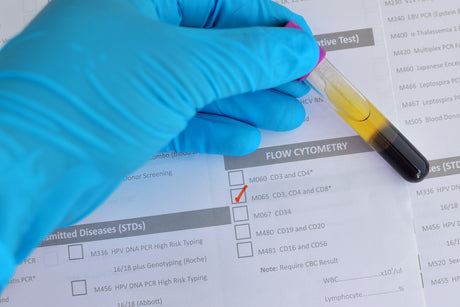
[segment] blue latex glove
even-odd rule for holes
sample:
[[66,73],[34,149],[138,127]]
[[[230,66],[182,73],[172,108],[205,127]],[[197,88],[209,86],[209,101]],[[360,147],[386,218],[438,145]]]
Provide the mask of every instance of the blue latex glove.
[[185,0],[181,1],[161,0],[53,0],[22,33],[10,41],[0,53],[0,289],[4,289],[16,266],[55,228],[74,222],[102,203],[124,178],[161,149],[239,155],[248,153],[257,148],[261,137],[256,127],[277,130],[293,129],[304,120],[304,109],[293,96],[304,94],[305,89],[289,82],[309,72],[318,60],[318,48],[310,32],[279,28],[292,19],[305,29],[309,29],[303,19],[273,2],[262,0]]

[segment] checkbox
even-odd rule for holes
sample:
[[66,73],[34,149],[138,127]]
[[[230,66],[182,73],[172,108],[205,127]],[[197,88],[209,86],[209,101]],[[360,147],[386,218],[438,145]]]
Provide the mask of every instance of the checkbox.
[[236,240],[251,239],[250,225],[248,224],[239,224],[241,225],[236,225],[234,226],[235,230],[235,236]]
[[246,197],[246,191],[244,191],[240,198],[238,202],[236,200],[237,197],[239,197],[239,195],[243,189],[244,188],[241,188],[237,189],[231,189],[230,191],[232,202],[232,204],[246,203],[247,202]]
[[254,257],[253,256],[253,251],[252,242],[245,242],[241,243],[237,243],[237,248],[238,258]]
[[241,206],[239,207],[232,207],[234,223],[235,222],[248,221],[249,219],[248,211],[248,207],[246,206]]
[[234,171],[228,172],[229,185],[232,186],[244,185],[244,178],[242,169],[237,171]]
[[87,295],[87,287],[86,280],[74,280],[76,281],[71,281],[72,296],[76,296]]
[[68,254],[69,260],[77,260],[84,259],[83,249],[83,245],[81,244],[75,244],[73,245],[68,245]]

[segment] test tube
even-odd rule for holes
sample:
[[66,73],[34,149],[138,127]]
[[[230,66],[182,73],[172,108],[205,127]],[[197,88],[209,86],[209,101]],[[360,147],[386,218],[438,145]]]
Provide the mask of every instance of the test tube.
[[315,89],[340,116],[379,154],[406,180],[410,182],[418,182],[424,179],[429,171],[429,164],[426,158],[405,138],[388,119],[384,117],[380,111],[358,90],[324,57],[313,70],[303,81]]

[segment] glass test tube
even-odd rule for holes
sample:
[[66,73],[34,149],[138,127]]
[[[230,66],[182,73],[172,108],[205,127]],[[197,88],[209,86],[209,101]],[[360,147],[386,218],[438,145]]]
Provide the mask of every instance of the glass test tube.
[[429,173],[429,165],[426,159],[375,107],[370,103],[368,99],[357,90],[325,57],[308,76],[304,81],[315,89],[346,122],[407,181],[414,182],[419,182]]

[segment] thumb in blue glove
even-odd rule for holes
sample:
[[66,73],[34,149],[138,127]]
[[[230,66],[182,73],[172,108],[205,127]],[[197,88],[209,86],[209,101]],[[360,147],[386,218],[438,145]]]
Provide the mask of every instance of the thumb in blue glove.
[[[0,240],[0,289],[4,287],[14,271],[14,263],[18,263],[55,228],[75,221],[91,211],[107,197],[127,175],[139,167],[161,148],[225,154],[245,154],[258,147],[260,136],[256,127],[277,130],[292,129],[303,121],[304,112],[301,105],[284,86],[272,89],[304,75],[315,66],[318,56],[318,48],[310,32],[279,28],[292,19],[304,29],[309,29],[302,19],[288,10],[270,1],[213,0],[187,1],[97,0],[55,0],[19,35],[8,43],[0,53]],[[246,142],[239,142],[243,134]]]

